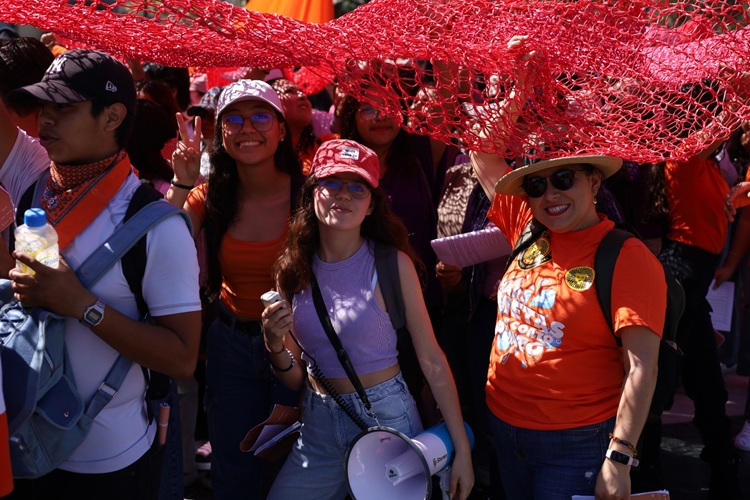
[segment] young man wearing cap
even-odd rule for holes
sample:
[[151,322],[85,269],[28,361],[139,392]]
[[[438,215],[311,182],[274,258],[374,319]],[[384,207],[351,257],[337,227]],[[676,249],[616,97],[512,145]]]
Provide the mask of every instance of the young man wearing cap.
[[189,230],[179,218],[169,217],[147,234],[147,263],[142,285],[143,296],[155,321],[154,325],[139,322],[137,305],[119,263],[113,267],[89,290],[83,288],[73,271],[110,236],[122,219],[139,182],[123,149],[129,135],[136,98],[133,81],[126,67],[101,51],[71,50],[56,59],[39,83],[16,90],[7,96],[12,103],[28,102],[37,104],[40,142],[52,162],[45,165],[14,154],[17,149],[34,150],[33,140],[11,125],[4,107],[0,107],[0,179],[16,205],[27,186],[37,180],[47,167],[51,171],[40,203],[58,234],[62,258],[58,270],[45,267],[24,254],[13,254],[37,273],[33,276],[12,270],[10,274],[16,294],[26,305],[39,306],[66,317],[66,345],[78,389],[85,402],[92,397],[120,353],[135,361],[114,400],[99,413],[86,439],[59,468],[40,479],[17,481],[17,491],[11,498],[50,498],[75,492],[76,498],[157,498],[162,465],[154,441],[156,422],[149,422],[144,397],[146,384],[140,365],[179,378],[191,375],[196,363],[200,324],[200,302],[198,294],[198,266]]
[[210,89],[204,94],[199,103],[187,109],[187,114],[191,117],[200,117],[200,126],[202,139],[201,148],[201,154],[200,173],[203,178],[207,179],[210,172],[210,153],[212,152],[215,133],[215,129],[216,113],[218,98],[224,86],[218,86]]

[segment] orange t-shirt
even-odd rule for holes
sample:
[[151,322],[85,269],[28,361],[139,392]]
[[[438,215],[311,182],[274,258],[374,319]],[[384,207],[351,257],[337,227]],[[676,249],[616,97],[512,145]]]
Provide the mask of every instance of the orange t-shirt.
[[713,160],[694,158],[683,162],[667,161],[665,169],[666,192],[669,209],[669,224],[668,239],[703,249],[713,254],[720,254],[727,240],[728,224],[723,211],[723,200],[729,191],[729,187],[722,175],[720,170]]
[[[219,262],[222,273],[222,282],[220,296],[222,303],[235,315],[242,318],[260,319],[264,307],[259,299],[263,293],[274,288],[271,272],[274,262],[282,252],[288,230],[288,224],[279,237],[271,241],[255,242],[240,240],[231,236],[231,229],[223,236],[219,253]],[[205,217],[205,201],[208,184],[204,183],[190,192],[187,202],[202,221]]]
[[[548,233],[516,258],[504,275],[498,288],[498,314],[486,388],[487,404],[495,416],[514,426],[540,430],[556,430],[595,424],[616,415],[625,375],[621,348],[617,344],[601,311],[594,284],[594,259],[599,243],[614,224],[602,216],[602,221],[589,229],[565,233]],[[646,326],[660,336],[663,329],[666,305],[666,285],[661,264],[639,239],[630,238],[624,244],[615,267],[611,300],[615,330],[632,325]],[[506,235],[513,246],[532,215],[526,201],[520,197],[496,195],[488,216]]]

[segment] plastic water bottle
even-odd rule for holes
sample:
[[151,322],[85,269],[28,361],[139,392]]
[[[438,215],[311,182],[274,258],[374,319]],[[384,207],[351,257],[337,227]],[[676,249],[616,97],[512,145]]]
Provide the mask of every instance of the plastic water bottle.
[[[52,268],[57,268],[59,264],[59,255],[58,236],[54,228],[48,223],[45,211],[37,207],[24,211],[24,224],[15,229],[15,249],[23,252],[32,257],[37,261]],[[16,261],[16,268],[22,272],[33,275],[34,271],[23,263]]]

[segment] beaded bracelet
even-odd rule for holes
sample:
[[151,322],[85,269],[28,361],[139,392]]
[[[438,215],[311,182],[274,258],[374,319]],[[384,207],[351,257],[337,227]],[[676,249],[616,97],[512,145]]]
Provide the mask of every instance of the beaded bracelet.
[[287,372],[291,370],[295,364],[295,358],[293,354],[288,348],[284,348],[288,354],[290,358],[291,362],[290,365],[286,368],[282,369],[277,367],[273,362],[269,362],[273,370],[280,373]]
[[630,442],[619,438],[612,433],[609,433],[609,438],[615,442],[625,446],[629,449],[630,449],[633,454],[633,458],[637,457],[638,453],[636,447]]

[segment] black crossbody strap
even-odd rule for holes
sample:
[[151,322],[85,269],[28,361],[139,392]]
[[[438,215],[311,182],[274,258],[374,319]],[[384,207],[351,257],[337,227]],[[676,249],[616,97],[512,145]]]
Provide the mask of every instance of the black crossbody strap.
[[361,382],[345,350],[332,325],[323,297],[316,279],[314,273],[311,276],[311,284],[313,299],[317,314],[326,333],[337,354],[340,363],[357,392],[367,410],[371,411],[372,406]]

